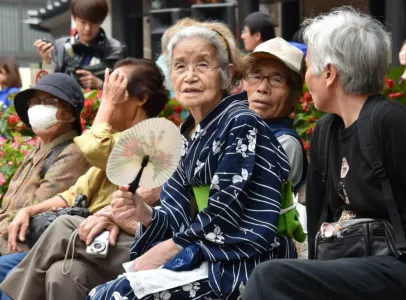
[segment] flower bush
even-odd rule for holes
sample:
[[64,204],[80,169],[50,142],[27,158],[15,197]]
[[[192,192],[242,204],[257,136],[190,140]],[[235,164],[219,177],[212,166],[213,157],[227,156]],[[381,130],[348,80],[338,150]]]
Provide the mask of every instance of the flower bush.
[[[294,124],[300,136],[302,137],[305,149],[308,150],[310,146],[310,141],[318,119],[322,118],[323,113],[317,110],[314,105],[313,100],[305,85],[303,96],[297,105],[295,112],[291,116],[294,120]],[[406,81],[401,77],[406,69],[403,67],[390,69],[385,80],[385,88],[384,86],[383,94],[388,98],[406,105]]]

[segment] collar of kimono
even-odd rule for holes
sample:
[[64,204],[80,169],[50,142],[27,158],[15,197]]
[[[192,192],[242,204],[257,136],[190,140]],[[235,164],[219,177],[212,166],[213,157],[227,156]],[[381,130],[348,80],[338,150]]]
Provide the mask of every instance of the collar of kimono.
[[[236,104],[244,105],[248,106],[247,94],[244,90],[243,92],[236,94],[227,96],[216,105],[202,120],[196,127],[196,130],[200,132],[204,132],[207,128],[222,116],[228,109],[231,105]],[[181,132],[187,139],[187,133],[196,125],[193,116],[190,114],[182,125],[181,128]]]

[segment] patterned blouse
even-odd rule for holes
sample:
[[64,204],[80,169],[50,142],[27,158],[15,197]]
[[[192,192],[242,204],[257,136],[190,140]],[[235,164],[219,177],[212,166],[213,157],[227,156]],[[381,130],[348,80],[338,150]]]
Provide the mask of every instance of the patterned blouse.
[[[224,98],[197,126],[189,140],[187,136],[194,125],[194,119],[190,115],[181,128],[183,139],[182,157],[178,168],[171,178],[164,186],[161,196],[162,208],[153,210],[152,223],[146,228],[140,228],[131,251],[131,260],[140,256],[158,242],[172,238],[179,247],[186,248],[191,245],[197,246],[203,259],[209,262],[209,272],[208,276],[210,287],[220,298],[235,299],[239,298],[254,267],[261,262],[275,258],[295,257],[296,253],[290,239],[280,237],[276,235],[281,201],[281,185],[286,180],[290,168],[286,155],[269,128],[258,115],[248,109],[246,92]],[[196,206],[193,194],[193,187],[210,186],[209,202],[207,207],[195,215],[193,211]]]

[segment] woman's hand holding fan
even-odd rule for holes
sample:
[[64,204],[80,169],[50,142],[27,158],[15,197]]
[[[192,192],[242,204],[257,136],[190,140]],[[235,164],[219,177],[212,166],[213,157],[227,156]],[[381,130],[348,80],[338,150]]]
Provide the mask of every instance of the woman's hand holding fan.
[[136,193],[132,193],[128,190],[128,186],[120,186],[119,190],[113,193],[111,205],[113,211],[107,212],[102,212],[98,214],[112,219],[117,224],[124,222],[140,222],[143,226],[147,227],[150,223],[152,219],[152,208],[143,201],[141,196]]

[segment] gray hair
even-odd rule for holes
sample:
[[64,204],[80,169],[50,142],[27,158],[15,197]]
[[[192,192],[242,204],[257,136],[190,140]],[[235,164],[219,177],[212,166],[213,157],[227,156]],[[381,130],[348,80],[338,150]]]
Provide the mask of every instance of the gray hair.
[[[197,37],[205,39],[208,43],[215,47],[217,51],[217,59],[219,63],[220,67],[221,81],[221,86],[222,90],[230,90],[232,78],[228,68],[228,65],[232,63],[226,43],[224,39],[226,39],[229,47],[234,46],[234,42],[231,40],[221,36],[218,32],[202,26],[191,26],[183,29],[175,34],[170,41],[168,47],[167,64],[169,72],[167,73],[171,74],[172,70],[172,65],[173,51],[176,45],[182,41],[186,39],[197,38]],[[167,84],[170,85],[171,83],[171,79],[167,77]]]
[[344,7],[334,10],[327,14],[319,16],[311,20],[306,20],[303,24],[308,25],[304,30],[303,36],[305,41],[308,45],[312,61],[312,66],[316,75],[320,74],[328,64],[332,64],[338,69],[339,81],[347,93],[357,95],[379,93],[384,88],[384,80],[387,70],[391,39],[381,23],[370,16],[359,12],[352,8],[348,7]]

